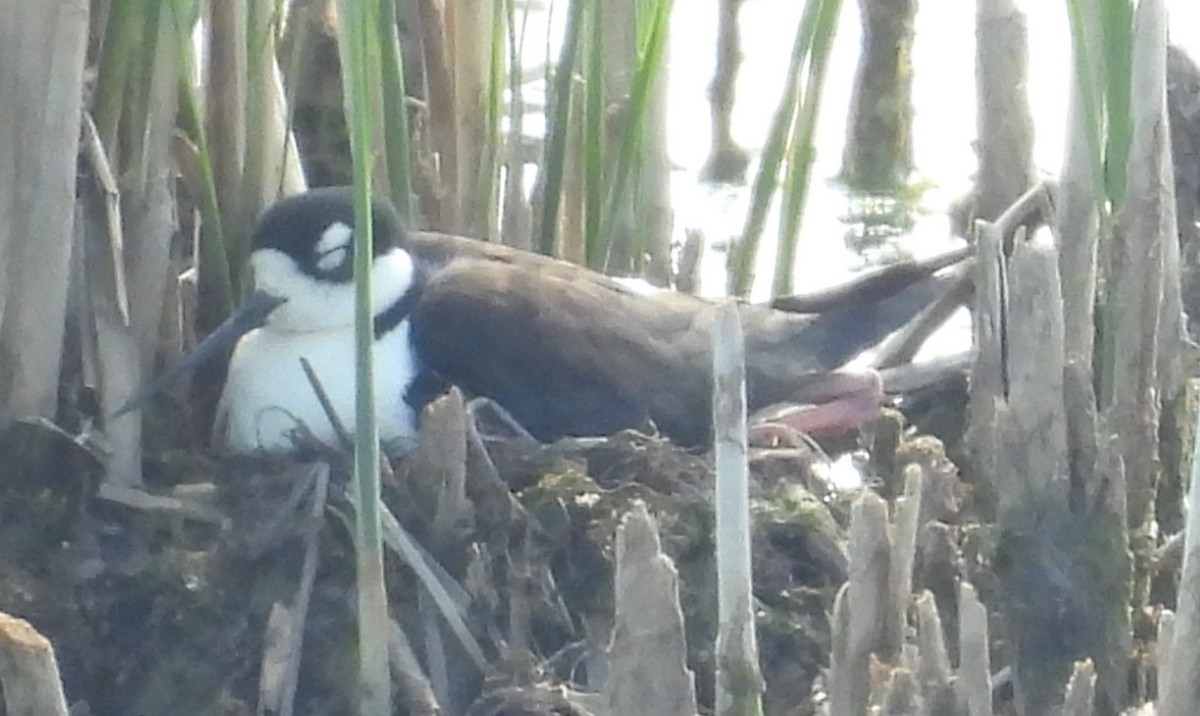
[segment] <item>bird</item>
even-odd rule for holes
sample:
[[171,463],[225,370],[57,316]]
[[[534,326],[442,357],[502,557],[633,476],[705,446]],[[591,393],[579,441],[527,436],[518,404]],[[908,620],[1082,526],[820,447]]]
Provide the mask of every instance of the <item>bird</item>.
[[[547,442],[564,437],[609,435],[624,429],[655,431],[683,446],[699,446],[711,438],[711,346],[714,302],[666,289],[647,291],[568,262],[490,242],[437,233],[407,231],[387,199],[375,198],[371,206],[374,239],[371,276],[377,424],[385,446],[401,450],[414,441],[422,408],[451,386],[496,403],[535,438]],[[129,399],[119,413],[133,410],[173,378],[234,344],[214,421],[213,440],[233,453],[289,453],[302,439],[333,447],[339,436],[304,372],[300,359],[307,358],[335,413],[351,432],[355,427],[354,320],[354,201],[351,187],[325,187],[281,198],[261,215],[253,232],[249,262],[255,288],[242,308],[168,372]],[[883,396],[878,374],[843,369],[842,364],[901,325],[934,295],[937,282],[914,282],[892,295],[809,315],[761,304],[738,304],[745,337],[748,408],[752,411],[779,404],[803,407],[784,410],[802,430],[835,431],[857,426],[873,417]]]

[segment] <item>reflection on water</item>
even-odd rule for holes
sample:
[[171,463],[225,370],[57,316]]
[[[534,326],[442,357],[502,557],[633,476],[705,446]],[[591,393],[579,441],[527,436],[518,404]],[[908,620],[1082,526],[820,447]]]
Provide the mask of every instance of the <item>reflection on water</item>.
[[[969,191],[977,162],[972,146],[976,134],[974,61],[975,3],[970,0],[921,0],[916,20],[913,97],[913,141],[917,192],[900,202],[876,198],[851,201],[836,185],[860,40],[857,2],[844,2],[839,34],[834,44],[816,139],[814,174],[804,218],[794,282],[799,291],[817,290],[839,282],[858,269],[904,256],[924,257],[955,247],[947,209]],[[676,238],[681,243],[687,230],[701,230],[711,245],[701,264],[700,294],[710,296],[723,294],[725,251],[730,240],[740,234],[748,202],[749,187],[706,186],[698,178],[709,147],[709,110],[707,91],[715,65],[717,0],[676,0],[671,29],[668,141],[671,158]],[[797,0],[746,0],[741,12],[743,51],[733,121],[734,138],[755,155],[762,149],[804,3]],[[1034,162],[1041,175],[1056,175],[1060,169],[1068,94],[1069,34],[1064,1],[1018,0],[1028,17],[1030,55],[1028,89],[1036,131]],[[526,67],[541,67],[557,54],[557,42],[545,40],[561,34],[565,3],[561,0],[531,0],[522,56]],[[1173,41],[1200,58],[1200,30],[1185,34],[1184,29],[1200,28],[1200,1],[1168,0]],[[767,298],[777,220],[769,221],[760,252],[760,280],[751,298]],[[542,118],[532,111],[525,121],[526,132],[537,137],[543,126]],[[536,82],[526,87],[526,100],[536,107],[545,101]],[[901,216],[901,232],[886,226]],[[906,202],[916,202],[916,209],[908,214]]]
[[[845,126],[860,39],[857,2],[844,2],[841,28],[833,50],[818,131],[814,175],[804,219],[795,284],[802,292],[825,287],[868,265],[905,256],[926,256],[955,246],[946,212],[953,201],[969,191],[975,166],[974,25],[975,3],[967,0],[922,0],[917,17],[914,50],[914,154],[918,176],[918,210],[904,219],[902,233],[883,228],[879,222],[906,215],[902,201],[873,199],[851,202],[833,182],[840,169]],[[677,171],[673,174],[677,233],[697,228],[719,246],[741,231],[749,194],[747,187],[707,187],[697,179],[709,145],[707,87],[713,73],[717,7],[716,0],[687,0],[676,3],[672,27],[669,147]],[[735,139],[755,154],[761,149],[778,95],[803,3],[792,0],[747,0],[741,14],[744,60],[740,71],[733,122]],[[1029,17],[1030,72],[1029,93],[1037,134],[1033,157],[1039,173],[1057,175],[1061,162],[1067,99],[1069,37],[1064,2],[1026,0],[1020,4]],[[1200,4],[1192,0],[1168,0],[1174,41],[1200,57],[1200,32],[1184,35],[1181,28],[1200,27]],[[724,255],[710,253],[702,266],[702,294],[717,295],[722,291]],[[758,274],[769,279],[773,238],[779,229],[774,221],[767,226]],[[763,279],[751,297],[764,298],[769,287]]]

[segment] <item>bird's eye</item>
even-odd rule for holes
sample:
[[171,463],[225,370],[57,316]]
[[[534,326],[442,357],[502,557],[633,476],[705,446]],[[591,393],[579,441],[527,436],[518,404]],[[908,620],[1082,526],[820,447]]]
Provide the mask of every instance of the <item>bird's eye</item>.
[[329,272],[333,271],[342,266],[345,262],[349,252],[347,247],[339,247],[320,254],[316,262],[316,267],[322,271]]
[[322,232],[314,247],[316,258],[315,264],[318,269],[325,272],[331,272],[343,266],[346,262],[353,233],[351,227],[339,221],[331,224]]

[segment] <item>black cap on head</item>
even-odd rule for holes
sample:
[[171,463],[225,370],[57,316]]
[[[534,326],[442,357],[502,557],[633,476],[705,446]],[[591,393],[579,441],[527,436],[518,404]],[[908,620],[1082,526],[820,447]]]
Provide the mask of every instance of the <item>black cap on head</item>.
[[[347,186],[319,188],[284,198],[276,202],[261,215],[254,232],[252,249],[275,249],[290,256],[304,273],[326,280],[347,281],[352,279],[353,241],[344,252],[344,260],[327,264],[321,260],[325,254],[319,250],[319,244],[328,229],[339,223],[354,229],[354,188]],[[376,197],[372,200],[373,254],[379,256],[403,242],[403,231],[398,213],[387,200]]]

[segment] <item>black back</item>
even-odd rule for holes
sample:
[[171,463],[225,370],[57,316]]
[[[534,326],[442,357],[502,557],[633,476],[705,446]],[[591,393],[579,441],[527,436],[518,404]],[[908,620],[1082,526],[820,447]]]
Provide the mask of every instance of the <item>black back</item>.
[[[654,423],[663,433],[685,445],[701,444],[711,437],[711,329],[713,303],[674,291],[643,295],[588,269],[505,247],[446,235],[416,233],[409,238],[411,252],[433,272],[412,315],[414,345],[420,359],[444,379],[469,393],[494,398],[534,435],[544,441],[570,435],[601,435]],[[943,280],[935,277],[893,294],[820,316],[800,315],[763,306],[741,306],[746,343],[748,401],[751,411],[781,401],[801,401],[823,394],[828,373],[896,329],[935,296]]]

